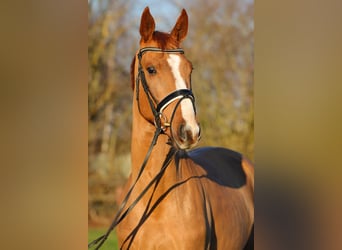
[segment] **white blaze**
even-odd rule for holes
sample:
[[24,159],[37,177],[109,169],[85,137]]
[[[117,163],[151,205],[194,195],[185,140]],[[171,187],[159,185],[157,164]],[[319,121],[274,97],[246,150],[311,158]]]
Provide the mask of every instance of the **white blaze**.
[[[196,121],[192,101],[187,98],[182,100],[180,104],[181,108],[182,116],[186,123],[186,127],[192,131],[194,135],[198,133],[199,131],[199,127]],[[170,66],[175,79],[176,85],[176,89],[178,90],[183,89],[187,89],[186,84],[180,73],[180,55],[170,54],[168,59],[167,60]]]

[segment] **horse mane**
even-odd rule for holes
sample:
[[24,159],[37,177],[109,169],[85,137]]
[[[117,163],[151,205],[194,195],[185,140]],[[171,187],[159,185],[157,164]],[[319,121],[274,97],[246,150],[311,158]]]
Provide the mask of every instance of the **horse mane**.
[[[158,46],[158,48],[160,48],[164,50],[167,49],[174,49],[179,48],[180,45],[178,41],[172,36],[168,33],[158,31],[154,31],[152,37],[152,41],[157,42]],[[133,90],[134,88],[135,83],[134,80],[134,70],[136,57],[134,56],[130,66],[131,86]]]

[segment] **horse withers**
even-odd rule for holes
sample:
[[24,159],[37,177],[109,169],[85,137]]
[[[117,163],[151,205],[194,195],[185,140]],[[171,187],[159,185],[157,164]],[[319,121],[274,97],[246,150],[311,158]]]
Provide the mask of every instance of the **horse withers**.
[[118,240],[121,249],[182,249],[186,250],[211,249],[244,249],[254,226],[254,169],[251,163],[237,152],[222,148],[207,147],[190,150],[197,144],[200,137],[200,127],[196,118],[195,100],[192,91],[191,80],[192,64],[185,56],[180,43],[185,39],[188,29],[188,17],[184,8],[175,25],[170,33],[155,31],[155,22],[147,6],[141,16],[140,33],[140,48],[133,60],[131,67],[131,80],[134,93],[133,102],[133,121],[131,150],[132,160],[132,170],[126,187],[125,198],[116,223]]

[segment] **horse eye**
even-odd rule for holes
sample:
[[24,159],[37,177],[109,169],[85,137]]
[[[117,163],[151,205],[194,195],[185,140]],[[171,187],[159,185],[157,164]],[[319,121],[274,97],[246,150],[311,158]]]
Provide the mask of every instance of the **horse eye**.
[[156,74],[157,71],[156,70],[153,66],[151,66],[147,68],[148,73],[151,74]]

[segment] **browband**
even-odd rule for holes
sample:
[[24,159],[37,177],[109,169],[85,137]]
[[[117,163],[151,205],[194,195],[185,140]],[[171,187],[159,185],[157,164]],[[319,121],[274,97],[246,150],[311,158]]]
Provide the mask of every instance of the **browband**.
[[157,52],[174,53],[179,53],[184,54],[184,50],[180,48],[174,49],[164,49],[164,50],[159,48],[153,47],[147,47],[140,49],[138,55],[139,59],[141,59],[141,58],[144,53],[149,51],[153,52]]

